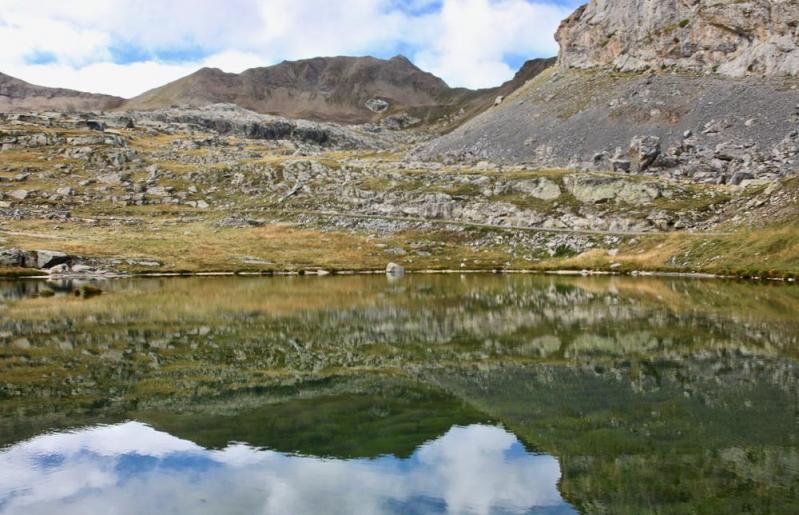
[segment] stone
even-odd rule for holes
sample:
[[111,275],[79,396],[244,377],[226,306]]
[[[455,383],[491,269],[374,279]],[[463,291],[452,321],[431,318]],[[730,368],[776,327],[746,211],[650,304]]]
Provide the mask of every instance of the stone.
[[71,267],[71,272],[78,274],[92,274],[96,272],[96,269],[88,265],[82,264],[76,264]]
[[538,199],[548,201],[554,200],[560,197],[562,192],[559,186],[552,180],[545,178],[519,181],[513,184],[513,189],[531,196]]
[[0,266],[11,267],[21,267],[25,266],[25,254],[22,250],[14,248],[9,249],[0,249]]
[[387,275],[392,276],[397,276],[404,275],[405,269],[401,265],[391,262],[387,266],[385,271]]
[[32,347],[30,342],[27,338],[19,338],[12,341],[10,345],[15,348],[19,350],[28,350]]
[[9,196],[14,199],[19,200],[26,200],[30,195],[30,191],[22,189],[18,189],[20,190],[15,190],[8,193],[8,197]]
[[637,136],[632,139],[629,148],[629,155],[633,172],[644,172],[652,165],[660,154],[661,150],[661,139],[655,136]]
[[620,172],[627,173],[631,171],[632,165],[631,161],[628,159],[611,159],[610,163],[614,172]]
[[147,188],[146,193],[150,195],[162,197],[166,197],[170,195],[175,189],[171,187],[159,186],[152,186]]
[[62,263],[49,268],[48,273],[52,275],[65,274],[69,272],[70,272],[70,268],[66,263]]
[[383,99],[379,98],[372,98],[367,101],[365,105],[369,110],[375,113],[381,113],[386,111],[390,107],[390,103]]
[[754,179],[754,175],[748,172],[740,171],[742,172],[737,172],[729,179],[729,184],[734,185],[740,185],[743,181]]
[[101,121],[93,120],[89,120],[85,122],[88,129],[103,132],[105,131],[107,127],[105,123]]
[[388,116],[381,121],[381,124],[389,130],[403,130],[423,122],[420,118],[413,117],[406,113],[402,113],[400,114]]
[[118,185],[126,181],[130,178],[130,174],[117,172],[115,173],[110,173],[102,175],[97,177],[97,180],[101,183],[109,185]]
[[648,183],[634,182],[620,178],[612,177],[601,177],[582,175],[571,175],[564,178],[564,183],[569,191],[582,203],[598,203],[610,201],[619,201],[635,205],[647,203],[659,197],[661,193],[659,186],[654,183]]
[[36,250],[36,268],[41,269],[46,269],[64,263],[68,262],[69,258],[67,254],[58,251],[42,250]]

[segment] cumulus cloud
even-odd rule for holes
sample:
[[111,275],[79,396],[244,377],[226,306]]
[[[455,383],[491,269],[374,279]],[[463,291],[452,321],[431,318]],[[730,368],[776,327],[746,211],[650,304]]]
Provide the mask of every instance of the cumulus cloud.
[[514,71],[505,60],[509,54],[531,56],[551,56],[557,54],[557,46],[552,36],[559,23],[567,14],[567,9],[556,4],[532,3],[522,0],[446,0],[440,13],[438,33],[429,46],[416,54],[415,61],[419,66],[436,74],[457,85],[474,88],[489,87],[511,78]]
[[162,513],[292,513],[297,515],[323,513],[388,513],[424,511],[425,503],[445,507],[447,513],[528,513],[539,508],[559,513],[573,512],[557,490],[561,470],[555,457],[528,453],[514,435],[499,427],[480,425],[453,428],[444,435],[419,447],[411,458],[341,459],[292,455],[235,444],[219,450],[206,450],[194,444],[136,422],[121,424],[46,435],[0,450],[0,505],[7,514]]
[[195,71],[202,66],[214,66],[230,72],[296,59],[334,55],[374,55],[385,58],[398,53],[406,54],[419,66],[438,75],[454,86],[489,87],[511,78],[516,58],[554,55],[557,49],[552,36],[559,22],[579,0],[351,0],[344,4],[322,0],[233,0],[219,1],[173,0],[166,2],[151,0],[0,0],[0,71],[34,83],[130,97]]

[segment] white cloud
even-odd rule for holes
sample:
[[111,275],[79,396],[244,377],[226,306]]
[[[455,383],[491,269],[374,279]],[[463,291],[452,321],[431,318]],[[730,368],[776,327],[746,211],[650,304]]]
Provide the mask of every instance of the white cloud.
[[403,506],[414,507],[421,499],[445,504],[448,513],[526,513],[537,507],[567,508],[557,489],[561,469],[553,456],[528,454],[514,435],[499,427],[479,425],[452,428],[444,435],[419,447],[412,458],[341,459],[291,455],[235,444],[219,450],[209,450],[136,422],[121,424],[46,435],[0,450],[0,503],[7,514],[160,513],[223,513],[228,512],[313,514],[317,513],[368,514],[402,511]]
[[106,62],[95,63],[78,68],[60,64],[32,65],[13,65],[2,68],[3,72],[34,84],[51,87],[59,87],[94,93],[103,93],[126,97],[131,97],[194,72],[201,65],[197,64],[176,65],[148,61],[123,65]]
[[209,65],[234,73],[250,67],[270,65],[280,61],[330,55],[389,55],[406,52],[421,68],[433,72],[455,86],[484,87],[496,85],[510,78],[514,71],[506,62],[509,55],[530,56],[554,55],[556,48],[552,34],[568,10],[549,0],[348,0],[345,4],[323,0],[171,0],[167,2],[156,0],[0,0],[0,71],[34,83],[130,97]]
[[415,61],[421,67],[444,78],[453,84],[474,88],[491,87],[511,78],[514,71],[506,63],[504,59],[507,54],[534,56],[551,56],[557,54],[557,46],[552,36],[559,23],[567,14],[567,9],[555,5],[542,3],[530,3],[523,0],[445,0],[440,18],[440,32],[436,39],[426,48],[416,54]]

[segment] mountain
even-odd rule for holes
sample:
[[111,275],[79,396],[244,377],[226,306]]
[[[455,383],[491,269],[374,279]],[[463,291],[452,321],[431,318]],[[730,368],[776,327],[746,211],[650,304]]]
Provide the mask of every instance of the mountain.
[[462,88],[450,88],[442,79],[421,70],[404,57],[398,56],[388,60],[366,57],[325,57],[282,63],[274,66],[249,69],[239,74],[225,73],[218,69],[204,68],[186,77],[147,92],[124,103],[123,110],[149,110],[177,106],[198,107],[218,103],[234,104],[256,112],[293,118],[350,123],[361,123],[375,121],[388,115],[403,112],[420,119],[435,119],[462,108],[466,116],[475,114],[493,103],[497,96],[507,94],[554,62],[546,59],[532,61],[526,64],[513,80],[497,88],[474,91]]
[[397,56],[387,61],[370,57],[323,57],[292,62],[287,61],[274,66],[250,69],[238,74],[225,73],[217,69],[205,68],[174,82],[147,92],[125,103],[123,108],[131,110],[157,109],[173,105],[197,107],[215,103],[231,103],[256,112],[297,118],[356,123],[377,120],[382,114],[412,108],[430,108],[449,103],[457,91],[448,87],[444,81],[419,69],[404,57]]
[[561,48],[557,65],[516,90],[502,104],[485,111],[448,134],[418,149],[418,157],[462,161],[490,160],[502,163],[557,167],[573,166],[586,169],[627,171],[691,178],[698,182],[738,182],[749,179],[771,179],[795,173],[799,165],[798,105],[799,5],[793,1],[720,2],[712,0],[591,0],[563,22],[556,36]]
[[0,73],[0,112],[39,111],[49,110],[58,111],[86,111],[105,110],[115,108],[121,105],[124,99],[112,96],[87,93],[66,89],[37,86],[4,74]]
[[451,88],[442,79],[421,70],[404,57],[399,56],[386,60],[370,57],[324,57],[283,63],[273,66],[249,69],[239,74],[227,73],[215,68],[203,68],[192,74],[128,100],[109,96],[35,86],[0,73],[0,111],[31,111],[42,110],[65,111],[107,110],[144,111],[181,107],[203,107],[214,104],[232,104],[258,113],[276,115],[290,118],[343,123],[375,122],[398,113],[406,117],[401,126],[409,120],[428,121],[445,120],[441,127],[452,128],[492,106],[498,96],[506,96],[553,64],[555,59],[536,59],[526,62],[513,79],[498,87],[474,91],[463,88]]

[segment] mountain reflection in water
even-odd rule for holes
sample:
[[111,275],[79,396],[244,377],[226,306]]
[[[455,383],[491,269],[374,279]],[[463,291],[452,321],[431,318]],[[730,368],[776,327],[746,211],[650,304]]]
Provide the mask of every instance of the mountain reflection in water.
[[0,512],[9,514],[164,513],[290,513],[295,514],[340,513],[344,514],[407,513],[574,513],[556,489],[561,472],[557,460],[550,456],[529,453],[514,435],[499,427],[478,424],[451,428],[445,435],[422,445],[406,460],[389,455],[371,459],[340,459],[293,455],[233,443],[222,450],[210,450],[137,422],[126,423],[43,435],[7,448],[0,454]]
[[[497,513],[577,511],[590,514],[799,513],[799,289],[795,285],[651,278],[477,275],[409,275],[394,281],[367,276],[184,278],[135,279],[103,282],[103,295],[83,299],[68,292],[78,284],[25,281],[0,282],[0,445],[1,513],[211,512],[216,513],[414,513],[447,512]],[[148,425],[128,434],[113,425],[134,420]],[[60,441],[88,441],[67,455]],[[558,461],[525,453],[516,440]],[[183,446],[156,453],[157,445],[178,441]],[[48,444],[55,451],[30,453],[31,446]],[[70,428],[101,427],[105,429],[63,434]],[[138,444],[138,434],[158,435]]]

